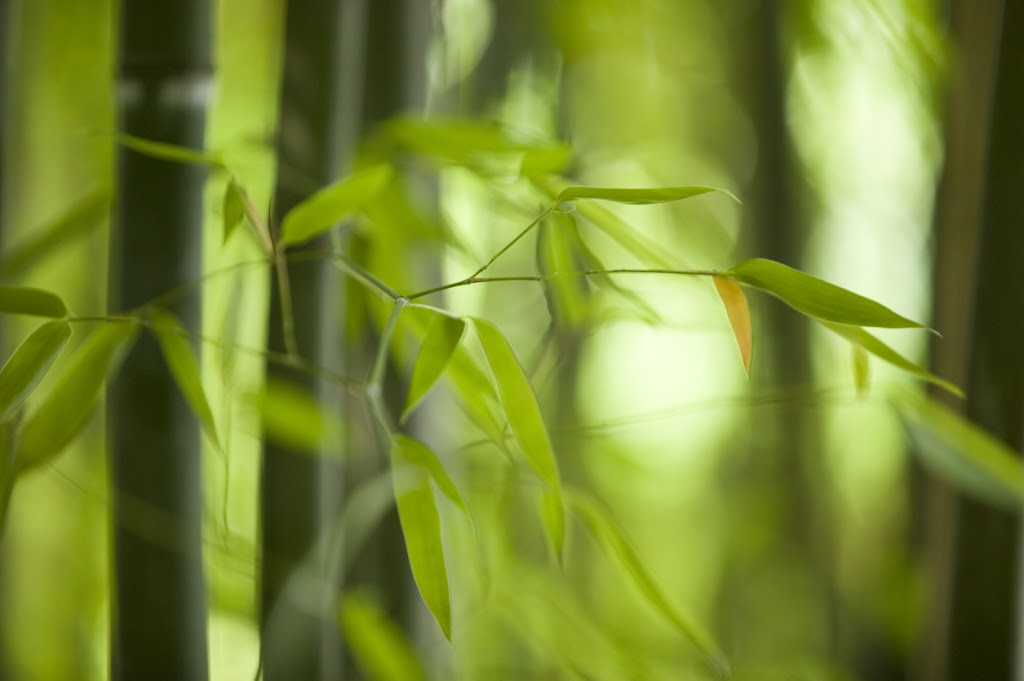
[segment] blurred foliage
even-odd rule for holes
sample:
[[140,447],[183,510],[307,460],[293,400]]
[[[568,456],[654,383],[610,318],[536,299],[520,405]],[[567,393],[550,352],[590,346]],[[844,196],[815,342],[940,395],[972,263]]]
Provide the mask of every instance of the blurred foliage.
[[[920,378],[959,391],[921,366],[926,333],[906,329],[927,317],[930,207],[942,153],[936,99],[948,57],[936,2],[787,2],[780,33],[786,120],[799,176],[792,199],[809,218],[804,263],[740,258],[744,203],[761,152],[734,54],[751,7],[748,2],[446,0],[434,4],[431,56],[415,75],[427,83],[430,107],[384,123],[367,135],[348,175],[289,212],[275,245],[268,225],[282,7],[278,0],[218,3],[217,86],[204,157],[115,136],[112,5],[105,3],[14,2],[6,200],[0,310],[59,318],[42,326],[4,315],[0,481],[5,514],[0,557],[0,677],[47,680],[107,678],[108,502],[101,420],[90,416],[105,378],[140,325],[158,336],[170,369],[206,432],[204,511],[212,679],[252,679],[260,656],[256,621],[258,448],[264,435],[311,451],[330,439],[348,464],[390,458],[392,473],[355,489],[317,554],[329,556],[333,609],[358,665],[370,679],[868,679],[872,668],[908,670],[920,635],[926,569],[911,532],[905,430],[938,474],[983,499],[1019,508],[1024,478],[1015,455],[985,433],[921,395]],[[164,157],[216,166],[208,185],[204,276],[167,295],[202,288],[203,329],[184,329],[156,305],[116,322],[105,317],[107,209],[115,143]],[[377,338],[375,363],[360,375],[336,376],[300,357],[264,352],[272,252],[326,260],[359,285],[346,293]],[[827,595],[805,586],[810,569],[787,535],[786,471],[733,488],[735,470],[751,469],[758,444],[775,436],[749,427],[751,411],[774,429],[791,409],[802,409],[822,432],[811,485],[827,509],[812,531],[826,536]],[[396,501],[412,572],[424,602],[407,621],[395,621],[375,585],[345,579],[367,538]],[[813,320],[810,383],[781,387],[759,361],[758,319],[774,297]],[[324,376],[358,397],[358,413],[342,413],[289,385],[264,382],[265,360]],[[302,243],[339,225],[352,239],[346,251],[317,252]],[[295,574],[290,592],[297,601],[325,598],[315,576]],[[395,414],[381,393],[392,374],[405,391]],[[818,627],[824,608],[839,619],[828,635]],[[388,446],[359,433],[369,419]],[[158,531],[142,508],[139,532]]]

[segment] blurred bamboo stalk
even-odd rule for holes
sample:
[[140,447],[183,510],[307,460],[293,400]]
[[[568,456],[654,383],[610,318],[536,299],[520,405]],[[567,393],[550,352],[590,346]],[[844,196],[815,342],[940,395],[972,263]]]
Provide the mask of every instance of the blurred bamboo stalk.
[[[110,443],[113,496],[115,594],[112,599],[112,679],[172,678],[186,680],[207,679],[206,605],[201,546],[200,435],[198,425],[168,371],[156,341],[145,333],[127,358],[110,392]],[[210,45],[211,5],[205,0],[124,0],[121,11],[118,94],[120,130],[131,135],[199,150],[203,149],[205,121],[212,71]],[[115,201],[112,246],[110,308],[115,311],[135,308],[199,274],[205,170],[199,166],[158,160],[123,147],[119,150],[117,172],[119,187]],[[158,544],[128,530],[133,512],[143,505],[164,519],[167,541]],[[177,304],[175,311],[187,329],[200,328],[200,300],[194,296]]]
[[[1024,256],[1024,234],[1019,219],[1024,209],[1024,135],[1019,122],[1024,119],[1024,98],[1018,85],[1024,68],[1024,7],[1018,2],[1004,3],[994,65],[987,155],[982,162],[980,201],[970,311],[967,315],[965,415],[1019,451],[1024,441],[1024,357],[1021,352],[1021,321],[1024,317],[1024,285],[1019,264]],[[959,497],[954,503],[951,528],[952,542],[947,546],[949,602],[940,641],[944,666],[925,678],[949,681],[1019,678],[1023,668],[1018,641],[1021,633],[1020,580],[1020,517]],[[976,12],[976,7],[955,7],[959,13]],[[939,297],[938,308],[946,306]]]
[[[262,569],[260,587],[261,648],[265,679],[315,681],[343,678],[342,642],[331,607],[336,589],[328,581],[326,558],[313,553],[319,539],[341,505],[343,476],[337,457],[311,456],[268,441],[263,448],[260,495]],[[275,234],[285,213],[317,190],[335,180],[353,149],[360,103],[346,77],[360,51],[351,44],[360,35],[351,28],[361,22],[361,2],[346,0],[290,0],[285,3],[285,34],[277,136],[277,175],[272,218]],[[343,324],[345,289],[329,259],[284,264],[290,289],[296,348],[290,348],[283,329],[287,314],[282,308],[281,280],[273,276],[267,349],[279,353],[296,351],[301,358],[339,373],[344,360]],[[285,381],[304,388],[330,408],[345,409],[342,389],[321,378],[275,363],[267,363],[267,380]],[[309,246],[327,251],[332,244],[326,235]],[[324,443],[322,453],[343,447],[343,442]],[[289,583],[315,592],[310,596],[289,588]],[[313,577],[306,586],[299,583],[305,575]]]

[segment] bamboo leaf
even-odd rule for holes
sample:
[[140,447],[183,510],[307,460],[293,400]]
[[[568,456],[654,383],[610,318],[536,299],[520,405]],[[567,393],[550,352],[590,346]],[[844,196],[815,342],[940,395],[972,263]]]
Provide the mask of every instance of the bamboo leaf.
[[772,260],[757,258],[742,263],[722,273],[731,277],[742,283],[770,293],[798,311],[820,320],[856,326],[895,328],[924,328],[922,325],[898,314],[877,302]]
[[563,189],[555,200],[565,202],[586,199],[608,201],[618,203],[642,205],[673,202],[712,192],[716,192],[726,195],[739,203],[739,198],[727,190],[706,186],[683,186],[648,188],[612,188],[574,186]]
[[540,224],[536,245],[536,259],[539,272],[546,277],[543,282],[544,292],[551,318],[571,328],[578,328],[584,321],[588,313],[590,285],[586,278],[577,276],[572,273],[588,269],[585,251],[580,247],[581,241],[573,215],[564,213],[552,213]]
[[123,146],[146,156],[166,161],[207,166],[217,169],[225,169],[225,165],[220,155],[139,137],[123,133],[118,135],[118,142]]
[[223,226],[223,239],[222,243],[226,243],[237,226],[241,223],[245,216],[245,197],[243,191],[234,178],[230,178],[226,185],[222,204]]
[[500,399],[514,437],[524,457],[538,475],[548,486],[547,493],[552,495],[558,507],[558,513],[544,511],[545,525],[556,554],[561,558],[565,535],[563,502],[557,462],[536,396],[525,372],[504,336],[493,324],[480,319],[470,318],[473,324],[492,372]]
[[109,377],[117,368],[137,334],[138,324],[133,321],[123,322],[107,322],[94,331],[76,351],[46,397],[27,419],[22,430],[16,461],[18,473],[46,463],[58,455],[86,424]]
[[403,456],[407,462],[418,467],[428,474],[443,494],[464,513],[469,513],[463,498],[438,457],[428,446],[423,443],[397,433],[394,437],[399,444]]
[[296,206],[285,215],[281,226],[280,245],[285,246],[299,244],[328,231],[375,199],[391,181],[393,171],[390,165],[382,164],[355,171],[347,177],[323,189]]
[[410,644],[405,638],[400,628],[391,621],[380,607],[366,596],[357,592],[348,592],[342,599],[338,611],[339,624],[353,656],[370,681],[426,681],[427,677],[419,663]]
[[54,361],[59,355],[72,333],[70,325],[67,321],[53,321],[44,324],[27,337],[0,371],[0,421],[4,421],[12,417],[27,397],[45,375]]
[[33,287],[11,286],[0,286],[0,313],[7,314],[15,314],[59,319],[67,316],[68,311],[62,299],[54,293]]
[[86,195],[55,221],[36,230],[25,240],[10,247],[0,267],[0,274],[10,278],[21,274],[56,250],[75,238],[85,234],[96,227],[109,212],[110,189],[102,186]]
[[748,303],[741,286],[729,277],[713,276],[713,282],[724,307],[737,344],[745,373],[749,376],[749,370],[752,353],[752,329]]
[[[451,611],[449,587],[441,533],[440,516],[428,474],[422,470],[411,485],[395,486],[395,498],[413,577],[423,600],[436,619],[446,638],[451,639]],[[417,456],[422,454],[415,442],[406,438],[397,438],[392,442],[391,453],[392,470],[400,470],[404,464],[415,463]]]
[[567,500],[571,508],[582,520],[594,538],[619,564],[633,583],[653,607],[675,626],[677,630],[707,657],[709,663],[716,672],[721,672],[728,668],[728,664],[716,645],[704,629],[680,613],[667,597],[647,570],[643,561],[617,524],[602,507],[584,495],[573,490],[567,490]]
[[905,358],[883,342],[860,327],[826,322],[820,322],[827,328],[870,353],[889,363],[926,381],[936,385],[959,397],[963,397],[963,391],[957,386],[929,372],[925,369]]
[[1013,511],[1021,511],[1024,503],[1024,470],[1019,453],[1004,444],[985,430],[972,423],[960,414],[930,398],[905,395],[893,401],[905,432],[914,445],[913,450],[930,469],[963,492],[982,501]]
[[465,332],[466,325],[463,320],[443,315],[436,315],[429,326],[413,368],[407,400],[401,417],[403,422],[430,390],[444,371]]
[[170,311],[153,308],[149,313],[151,328],[159,344],[166,363],[170,372],[190,407],[198,419],[203,430],[217,449],[221,449],[213,414],[203,388],[200,370],[188,341],[184,335],[185,331],[178,319]]
[[339,441],[343,428],[339,420],[325,411],[313,396],[297,385],[276,379],[267,380],[262,394],[257,401],[263,432],[266,437],[288,448],[312,454],[319,454],[330,449],[329,444]]

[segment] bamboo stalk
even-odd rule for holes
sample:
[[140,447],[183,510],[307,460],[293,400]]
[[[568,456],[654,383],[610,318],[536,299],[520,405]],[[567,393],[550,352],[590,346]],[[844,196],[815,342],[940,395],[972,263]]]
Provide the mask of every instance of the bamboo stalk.
[[[264,678],[270,681],[297,679],[314,681],[342,678],[342,646],[332,609],[336,587],[328,582],[328,557],[313,554],[315,545],[341,504],[342,471],[335,457],[314,457],[268,442],[263,449],[260,492],[262,568],[260,588],[260,608]],[[317,189],[338,178],[342,160],[351,155],[359,103],[352,98],[351,45],[353,23],[359,23],[360,3],[343,0],[291,0],[286,3],[284,59],[279,100],[278,163],[273,222],[275,230],[287,212]],[[289,262],[278,253],[278,274],[272,284],[268,347],[271,352],[293,352],[319,366],[339,372],[343,361],[342,313],[345,288],[329,260]],[[328,407],[346,412],[344,391],[320,378],[274,362],[267,367],[268,380],[284,380],[306,388]],[[313,577],[304,587],[288,588],[306,575]],[[330,240],[325,236],[312,246],[329,250]],[[323,444],[325,450],[343,445],[337,442]],[[312,610],[304,602],[316,603]]]
[[[112,612],[112,679],[172,678],[207,679],[206,606],[201,547],[200,437],[198,425],[166,368],[156,341],[143,333],[111,387],[109,422],[113,504],[114,594]],[[118,92],[120,129],[123,133],[195,149],[203,149],[206,107],[211,76],[210,34],[211,8],[207,0],[126,0],[122,3]],[[134,308],[198,274],[201,259],[202,194],[206,172],[199,166],[158,160],[121,147],[117,164],[118,190],[114,208],[110,300],[111,310]],[[167,518],[167,537],[158,545],[129,531],[132,509],[141,504]],[[199,329],[201,317],[198,295],[179,300],[174,310],[188,329]]]
[[[1019,125],[1024,113],[1024,98],[1019,89],[1019,78],[1024,66],[1024,5],[1012,2],[1004,4],[995,76],[980,228],[974,274],[973,311],[967,344],[967,398],[965,415],[1018,451],[1024,444],[1024,360],[1021,353],[1021,320],[1024,316],[1024,291],[1020,263],[1024,255],[1024,231],[1019,223],[1024,204],[1020,189],[1024,179],[1024,133]],[[1021,525],[1018,516],[962,498],[956,502],[951,559],[952,583],[946,639],[946,668],[939,673],[949,681],[986,678],[1019,678],[1022,668],[1019,640],[1022,617],[1019,597],[1021,573],[1019,552]]]

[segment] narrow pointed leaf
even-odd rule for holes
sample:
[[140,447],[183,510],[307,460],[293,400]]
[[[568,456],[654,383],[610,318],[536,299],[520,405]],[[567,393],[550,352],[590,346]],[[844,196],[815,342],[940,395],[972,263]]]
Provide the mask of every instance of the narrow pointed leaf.
[[913,450],[929,468],[963,492],[982,501],[1013,511],[1021,511],[1024,506],[1024,469],[1018,453],[981,428],[972,423],[960,414],[927,397],[906,395],[894,400],[894,404],[907,436],[914,444]]
[[72,333],[70,325],[67,321],[53,321],[42,325],[26,338],[0,371],[0,420],[6,420],[12,417],[27,397],[45,375],[54,361],[59,355]]
[[268,380],[263,392],[257,401],[263,433],[269,439],[291,449],[311,454],[320,454],[333,451],[331,444],[339,442],[343,428],[339,420],[325,410],[309,392],[294,384],[279,380]]
[[237,226],[241,223],[245,216],[245,198],[242,189],[232,177],[226,184],[222,205],[223,225],[223,243],[226,243]]
[[925,369],[905,358],[883,342],[860,327],[825,322],[821,322],[824,326],[870,353],[889,363],[926,381],[936,385],[959,397],[963,397],[963,391],[956,385],[929,372]]
[[619,203],[645,205],[678,201],[704,194],[715,192],[721,193],[739,202],[738,198],[727,190],[706,186],[681,186],[650,188],[611,188],[572,186],[564,189],[559,193],[556,200],[561,201],[573,201],[582,199],[601,200]]
[[601,506],[582,494],[569,489],[566,495],[571,508],[582,520],[594,538],[619,564],[633,583],[652,606],[656,610],[675,626],[677,630],[708,658],[708,662],[717,670],[727,668],[727,662],[705,629],[683,615],[671,602],[647,570],[643,561],[617,524]]
[[96,228],[108,214],[110,209],[110,190],[105,186],[91,192],[75,203],[71,208],[52,223],[33,230],[31,235],[26,239],[10,246],[0,266],[0,274],[6,277],[15,277],[21,274],[76,238],[83,235]]
[[[403,487],[396,486],[395,493],[396,504],[413,576],[423,600],[436,619],[446,638],[451,639],[451,610],[449,586],[441,533],[440,516],[428,474],[421,470],[412,483]],[[391,448],[392,469],[396,470],[415,462],[417,454],[413,441],[406,438],[395,438]]]
[[154,309],[149,312],[152,331],[156,337],[171,374],[210,441],[219,449],[220,445],[213,414],[203,388],[200,370],[189,343],[184,335],[185,331],[177,318],[168,310]]
[[138,332],[138,324],[134,322],[108,322],[94,330],[73,355],[45,398],[27,418],[23,427],[17,452],[16,465],[19,473],[52,460],[77,435],[87,422],[110,375],[117,368]]
[[581,242],[575,219],[571,214],[553,213],[539,225],[536,247],[536,259],[539,272],[546,277],[542,283],[551,319],[570,328],[578,328],[587,316],[591,283],[584,277],[576,276],[575,272],[587,269],[585,252],[578,246]]
[[134,151],[153,158],[178,163],[185,163],[208,166],[217,169],[224,169],[225,165],[221,157],[217,154],[200,151],[188,148],[126,134],[118,134],[118,140],[121,145]]
[[877,302],[772,260],[757,258],[742,263],[722,273],[732,277],[742,283],[770,293],[798,311],[820,320],[856,326],[895,328],[925,328],[920,324],[900,315]]
[[740,355],[745,373],[749,376],[750,365],[752,353],[752,329],[748,303],[741,286],[731,278],[719,276],[713,276],[713,283],[725,309]]
[[59,319],[67,316],[68,311],[62,299],[54,293],[33,287],[9,286],[0,286],[0,314],[15,314]]
[[857,393],[860,396],[866,395],[870,387],[870,358],[866,350],[861,345],[853,344],[851,347],[851,361],[854,385]]
[[413,369],[405,407],[402,416],[403,421],[426,395],[440,377],[464,334],[466,325],[463,320],[443,315],[436,315],[425,335]]
[[391,181],[393,171],[390,165],[377,165],[357,171],[345,178],[321,190],[292,209],[284,217],[281,228],[280,245],[285,246],[302,243],[328,231],[375,199]]
[[546,492],[553,495],[559,509],[558,513],[545,512],[544,517],[546,527],[557,556],[561,556],[565,535],[563,503],[561,497],[561,488],[557,462],[536,396],[525,372],[503,334],[492,324],[483,320],[471,318],[491,370],[512,433],[524,457],[538,475],[548,486]]
[[399,627],[393,623],[379,606],[367,597],[357,592],[349,592],[341,600],[338,614],[340,626],[351,653],[369,681],[426,681],[427,677],[412,648]]
[[418,467],[428,474],[445,497],[460,509],[463,513],[467,513],[467,508],[463,498],[438,457],[428,446],[423,443],[397,433],[394,437],[400,448],[402,455],[407,462]]

